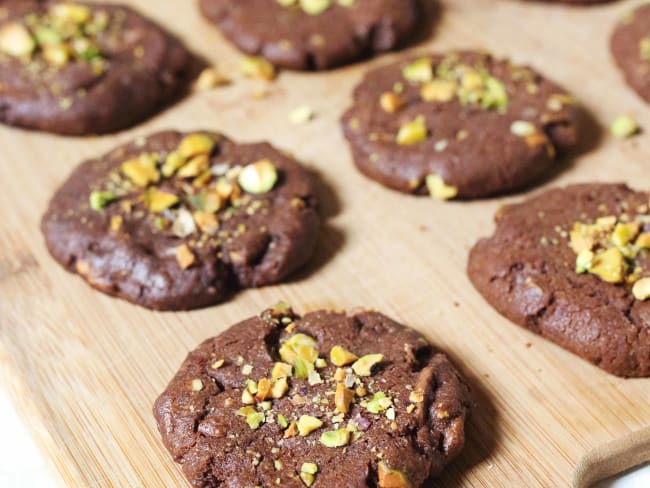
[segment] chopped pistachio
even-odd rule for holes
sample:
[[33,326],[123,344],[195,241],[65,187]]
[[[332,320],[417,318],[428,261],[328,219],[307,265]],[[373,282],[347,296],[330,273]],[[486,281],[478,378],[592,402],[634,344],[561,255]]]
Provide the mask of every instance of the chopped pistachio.
[[243,404],[247,405],[251,405],[255,404],[255,399],[253,395],[248,389],[244,389],[242,393],[242,397],[241,399]]
[[90,202],[90,207],[94,210],[101,210],[105,208],[109,204],[117,199],[117,197],[114,193],[106,191],[95,191],[91,193],[89,198]]
[[16,22],[8,22],[0,30],[0,50],[7,54],[16,57],[20,57],[30,55],[36,48],[36,43],[27,28]]
[[195,89],[199,91],[208,91],[213,89],[217,87],[226,85],[230,83],[230,80],[220,73],[216,68],[212,67],[208,67],[203,70],[200,74],[195,83]]
[[145,204],[151,212],[160,213],[170,208],[179,202],[179,198],[177,195],[160,190],[156,188],[150,188],[145,194]]
[[89,21],[92,16],[92,12],[89,7],[69,2],[55,4],[50,10],[52,16],[65,22],[69,22],[77,24],[82,24]]
[[350,441],[350,432],[346,429],[339,429],[337,430],[324,432],[321,436],[319,440],[320,443],[327,447],[332,448],[342,447],[348,445]]
[[392,399],[382,392],[376,392],[371,400],[367,404],[366,408],[370,413],[377,414],[381,413],[387,410],[392,404]]
[[411,488],[412,486],[406,475],[402,471],[391,469],[386,462],[380,461],[378,464],[378,488]]
[[262,194],[271,191],[275,185],[278,179],[278,173],[274,164],[267,159],[264,159],[245,166],[239,175],[238,182],[242,189],[248,193],[255,194]]
[[297,125],[305,124],[311,120],[314,116],[314,111],[310,106],[306,105],[301,105],[290,112],[289,116],[289,120],[292,124]]
[[352,368],[357,375],[365,377],[372,375],[373,368],[378,364],[383,361],[383,354],[370,354],[362,357],[355,362],[352,366]]
[[631,222],[627,223],[618,223],[616,226],[612,235],[612,240],[614,244],[621,247],[626,245],[635,240],[641,230],[641,226],[639,222]]
[[354,392],[346,387],[343,383],[338,383],[335,393],[335,401],[336,411],[342,413],[348,413],[350,405],[354,398]]
[[318,471],[318,467],[315,463],[307,462],[302,464],[301,468],[301,472],[312,474],[316,474]]
[[330,354],[330,359],[332,363],[336,366],[345,366],[354,362],[359,358],[354,354],[338,344],[331,349]]
[[287,393],[288,389],[288,383],[286,378],[281,378],[274,382],[271,388],[271,396],[275,399],[279,399],[283,397]]
[[271,376],[276,379],[291,377],[293,368],[291,364],[280,362],[276,362],[272,370]]
[[168,154],[162,167],[161,168],[162,175],[168,178],[172,176],[175,172],[185,164],[186,160],[182,157],[178,151],[173,151]]
[[640,249],[650,249],[650,233],[643,233],[638,236],[638,237],[635,242],[635,246],[639,248]]
[[315,339],[303,333],[298,333],[293,335],[286,341],[282,345],[279,350],[280,356],[285,363],[292,363],[295,358],[298,357],[299,353],[306,354],[311,358],[314,354],[318,357],[318,353],[315,349],[317,344]]
[[266,378],[259,379],[257,386],[257,391],[255,395],[256,400],[259,402],[263,401],[267,399],[271,396],[271,389],[272,385],[270,380]]
[[69,50],[65,45],[48,45],[43,47],[42,54],[44,59],[51,65],[59,67],[64,66],[68,62],[70,57]]
[[110,224],[110,229],[114,232],[116,232],[120,230],[122,226],[123,222],[123,220],[122,216],[118,215],[114,215],[111,217]]
[[594,253],[590,250],[585,249],[579,253],[576,259],[576,273],[580,274],[585,273],[589,271],[593,263],[594,257],[595,257]]
[[245,56],[241,62],[241,71],[245,76],[269,81],[275,79],[276,75],[275,67],[267,60],[263,57],[249,56]]
[[512,134],[522,137],[526,137],[535,134],[537,130],[534,124],[528,121],[521,120],[517,120],[512,123],[510,127],[510,130]]
[[301,472],[299,476],[300,476],[300,478],[307,487],[311,487],[313,484],[315,480],[315,476],[311,473]]
[[282,414],[278,414],[277,417],[278,424],[284,429],[286,429],[288,426],[289,425],[287,420],[285,416]]
[[639,131],[639,127],[637,123],[631,116],[627,115],[623,115],[616,118],[610,127],[611,133],[616,137],[620,139],[626,139],[634,135]]
[[197,378],[192,380],[190,386],[192,391],[197,392],[203,390],[204,386],[202,380]]
[[219,223],[217,218],[214,213],[204,212],[194,212],[192,215],[194,220],[196,224],[201,230],[203,232],[209,235],[214,235],[218,232],[219,228]]
[[298,431],[301,436],[306,436],[323,425],[323,422],[319,419],[315,417],[307,415],[302,415],[299,419],[297,425]]
[[177,176],[180,178],[191,178],[196,177],[208,170],[209,166],[209,156],[206,154],[200,154],[193,157],[177,171]]
[[451,80],[436,79],[424,84],[421,88],[420,95],[423,100],[429,102],[448,102],[455,98],[457,87],[456,82]]
[[456,186],[447,185],[441,176],[437,174],[428,174],[425,180],[426,185],[431,197],[440,200],[449,200],[455,198],[458,194],[458,190]]
[[193,253],[190,249],[186,244],[182,244],[176,248],[176,254],[177,260],[179,264],[182,269],[186,269],[190,267],[194,264],[196,259]]
[[400,128],[396,137],[396,142],[400,145],[411,145],[426,140],[428,135],[428,131],[426,126],[424,117],[418,116],[413,120],[402,125]]
[[383,110],[388,113],[394,113],[398,111],[404,104],[403,98],[399,95],[393,92],[384,92],[380,97],[380,105]]
[[152,183],[157,183],[160,179],[160,174],[157,168],[157,162],[153,155],[147,153],[143,153],[138,157],[132,159],[125,162],[121,165],[121,170],[131,181],[134,185],[141,187],[145,187]]
[[491,76],[488,76],[485,82],[485,89],[482,95],[481,103],[484,109],[496,109],[500,111],[506,111],[508,104],[508,97],[506,88],[503,82]]
[[314,367],[313,363],[309,362],[302,357],[297,357],[293,360],[294,372],[294,376],[297,378],[309,378],[310,374]]
[[643,301],[650,299],[650,278],[643,278],[636,281],[632,289],[634,297],[638,300]]
[[650,38],[648,37],[643,37],[639,42],[639,53],[640,57],[643,61],[647,61],[650,60]]
[[212,152],[216,144],[216,141],[208,135],[199,133],[193,133],[183,138],[178,147],[178,153],[180,157],[186,160],[198,155],[209,154]]
[[624,276],[624,268],[625,264],[623,254],[616,248],[610,248],[610,249],[596,253],[589,271],[590,273],[598,275],[603,281],[610,283],[622,283]]
[[424,402],[424,393],[420,390],[413,390],[409,395],[409,401],[413,403],[420,403]]
[[330,8],[332,4],[332,0],[299,0],[299,4],[304,12],[310,15],[317,15],[325,11]]
[[293,421],[291,421],[285,431],[283,437],[286,438],[290,438],[295,436],[298,432],[297,422]]
[[421,58],[404,67],[403,71],[403,75],[405,79],[411,82],[430,82],[433,78],[433,71],[432,60],[429,58]]
[[262,412],[251,412],[246,417],[246,422],[250,428],[254,430],[258,429],[265,420],[265,414]]
[[239,416],[246,417],[250,414],[256,412],[255,408],[251,406],[247,406],[240,408],[236,411],[236,415]]
[[196,232],[196,224],[191,213],[184,208],[180,208],[176,214],[176,218],[173,223],[172,228],[172,233],[176,236],[182,238],[186,237],[195,232]]

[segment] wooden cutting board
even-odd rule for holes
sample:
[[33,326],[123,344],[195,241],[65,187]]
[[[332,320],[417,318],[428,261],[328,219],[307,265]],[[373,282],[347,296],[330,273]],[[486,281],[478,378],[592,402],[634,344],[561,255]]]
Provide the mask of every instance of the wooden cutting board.
[[[233,86],[192,96],[145,125],[112,137],[67,139],[6,128],[0,128],[0,226],[0,379],[58,475],[69,486],[164,487],[185,486],[180,472],[161,445],[151,412],[152,404],[189,351],[206,338],[276,302],[287,299],[300,313],[323,307],[371,306],[417,328],[450,354],[472,385],[476,405],[467,428],[467,448],[439,482],[439,486],[579,486],[650,457],[650,380],[624,380],[609,375],[500,317],[479,296],[464,275],[468,250],[477,239],[493,232],[492,216],[499,205],[522,196],[467,203],[444,203],[396,194],[365,179],[354,170],[338,121],[354,86],[368,67],[391,60],[394,55],[324,74],[283,73],[271,86],[236,77]],[[312,264],[284,285],[239,293],[230,303],[191,313],[154,313],[102,295],[59,267],[47,254],[39,230],[39,220],[53,191],[79,162],[134,137],[163,128],[220,130],[242,141],[268,140],[293,153],[320,173],[323,205],[328,221]],[[440,8],[441,21],[414,50],[479,47],[534,65],[572,91],[588,106],[597,122],[606,127],[616,116],[631,112],[646,129],[650,129],[650,110],[624,85],[608,54],[608,38],[616,19],[639,2],[624,1],[601,7],[573,8],[510,0],[445,0]],[[643,135],[621,143],[605,133],[593,133],[588,154],[566,164],[566,170],[544,186],[589,181],[625,181],[639,188],[650,188],[650,136]],[[128,1],[182,37],[192,48],[226,72],[237,73],[239,55],[198,13],[193,2],[185,0],[132,0]],[[318,114],[307,126],[292,126],[286,117],[292,109],[307,102]],[[263,87],[270,96],[258,101],[251,94]]]

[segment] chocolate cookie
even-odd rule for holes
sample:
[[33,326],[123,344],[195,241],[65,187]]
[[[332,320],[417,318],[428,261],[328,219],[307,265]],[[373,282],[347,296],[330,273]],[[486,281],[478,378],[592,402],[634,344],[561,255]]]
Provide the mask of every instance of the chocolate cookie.
[[621,70],[628,84],[632,88],[646,101],[650,103],[650,5],[643,4],[620,21],[611,38],[611,49],[614,59]]
[[493,237],[480,241],[471,252],[468,269],[470,279],[488,302],[509,319],[541,335],[613,374],[628,377],[650,376],[650,216],[648,194],[636,192],[623,185],[605,184],[583,184],[545,192],[520,204],[507,207],[497,214],[497,230]]
[[427,478],[439,475],[446,464],[460,452],[464,444],[464,421],[470,405],[468,388],[446,356],[428,344],[423,336],[376,312],[340,313],[321,311],[298,317],[287,304],[281,304],[234,326],[217,337],[207,340],[189,355],[174,378],[155,403],[154,412],[163,441],[194,487],[341,487],[418,488]]
[[304,70],[310,69],[321,70],[336,67],[373,54],[394,49],[412,34],[415,29],[418,17],[417,0],[199,0],[203,15],[219,26],[225,35],[243,51],[263,56],[276,65],[289,69]]
[[307,261],[314,248],[320,223],[310,174],[294,160],[265,143],[238,145],[218,134],[204,132],[187,134],[169,131],[156,134],[119,147],[101,158],[87,161],[79,166],[54,196],[42,221],[42,228],[50,254],[67,269],[79,274],[97,289],[152,309],[169,310],[192,309],[221,302],[235,289],[268,285],[280,281]]
[[521,188],[533,182],[555,165],[557,156],[575,147],[578,141],[579,110],[573,98],[555,84],[529,68],[514,65],[506,60],[498,60],[485,53],[473,52],[453,52],[445,55],[431,55],[399,62],[370,71],[354,92],[354,102],[343,118],[344,132],[351,146],[355,164],[365,175],[392,189],[420,195],[428,194],[440,199],[484,197]]
[[189,68],[191,57],[182,45],[158,27],[128,7],[96,3],[25,0],[4,0],[0,5],[0,121],[11,125],[68,135],[102,134],[126,128],[151,115],[176,96],[183,85]]

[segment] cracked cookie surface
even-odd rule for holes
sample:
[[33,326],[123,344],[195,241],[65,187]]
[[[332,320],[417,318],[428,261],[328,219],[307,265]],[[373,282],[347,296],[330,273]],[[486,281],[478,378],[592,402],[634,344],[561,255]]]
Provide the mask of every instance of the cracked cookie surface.
[[192,57],[180,43],[152,22],[126,6],[111,4],[57,1],[7,0],[0,4],[0,121],[10,125],[68,135],[84,135],[108,133],[127,128],[153,114],[178,95],[186,81]]
[[554,342],[609,372],[624,377],[650,377],[650,230],[650,218],[648,193],[633,191],[624,185],[608,184],[582,184],[544,192],[519,204],[506,207],[496,215],[497,229],[492,237],[480,241],[471,251],[468,267],[468,274],[475,287],[496,310],[514,322]]
[[42,229],[50,253],[65,268],[80,275],[93,286],[104,292],[152,309],[181,310],[211,305],[223,301],[236,289],[263,286],[278,282],[305,263],[311,255],[317,239],[320,222],[311,174],[295,160],[266,143],[237,144],[219,134],[207,132],[183,133],[168,131],[141,138],[117,148],[104,156],[82,163],[55,194],[42,221]]
[[412,35],[418,20],[417,0],[315,0],[200,0],[200,6],[204,16],[217,25],[230,40],[245,52],[263,56],[280,67],[299,70],[323,70],[346,64],[373,54],[391,50],[397,47]]
[[288,305],[281,304],[234,326],[200,345],[187,359],[155,404],[154,411],[163,442],[192,484],[201,487],[283,486],[290,487],[419,487],[428,477],[436,477],[464,445],[464,421],[470,405],[469,390],[447,357],[429,344],[423,336],[376,312],[337,313],[322,310],[297,317]]
[[557,156],[572,150],[578,143],[581,112],[574,99],[557,85],[530,68],[516,65],[481,52],[462,51],[411,58],[370,71],[354,91],[353,104],[341,120],[357,168],[368,177],[392,189],[446,200],[454,198],[478,198],[519,189],[532,183],[557,164]]

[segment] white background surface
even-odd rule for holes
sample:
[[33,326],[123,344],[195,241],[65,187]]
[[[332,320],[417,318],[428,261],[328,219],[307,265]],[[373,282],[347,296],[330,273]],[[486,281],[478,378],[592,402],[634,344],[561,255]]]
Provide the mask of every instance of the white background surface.
[[[0,389],[0,488],[57,488],[50,476],[46,465],[30,438],[27,431],[4,393]],[[632,472],[616,480],[609,480],[599,484],[596,488],[650,488],[650,464],[640,469]]]

